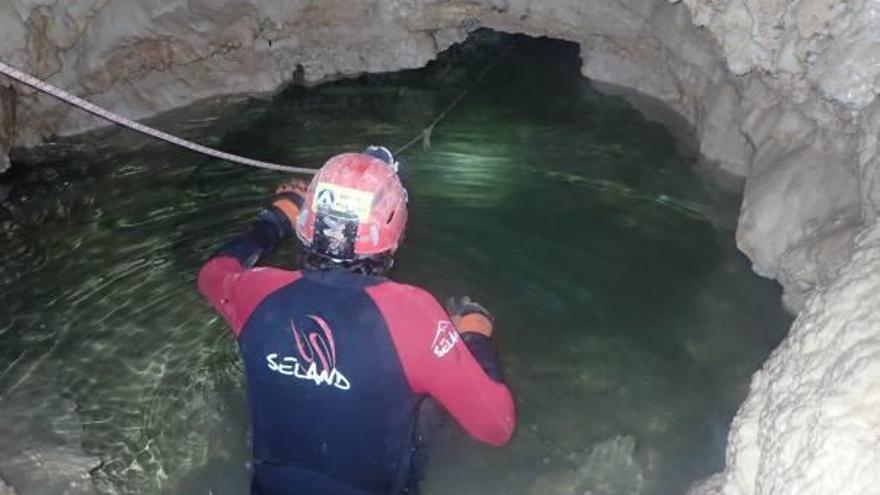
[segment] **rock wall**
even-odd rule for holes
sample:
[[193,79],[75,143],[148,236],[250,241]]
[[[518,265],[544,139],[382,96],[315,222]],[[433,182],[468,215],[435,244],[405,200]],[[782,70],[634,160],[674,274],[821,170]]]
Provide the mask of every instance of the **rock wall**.
[[[412,32],[401,23],[395,2],[351,2],[340,0],[304,1],[266,0],[127,0],[111,2],[107,0],[13,0],[0,3],[0,59],[102,106],[135,118],[142,118],[218,94],[269,92],[290,81],[298,66],[304,67],[306,83],[368,71],[384,71],[424,65],[438,52],[431,32]],[[42,96],[29,96],[22,101],[17,145],[30,146],[53,136],[73,133],[104,124]]]
[[853,237],[866,221],[873,221],[877,216],[876,145],[876,96],[880,90],[880,1],[797,0],[779,1],[749,0],[685,0],[696,24],[707,28],[718,41],[730,71],[738,76],[743,100],[736,119],[755,150],[747,181],[737,238],[740,248],[754,261],[757,272],[778,279],[785,286],[788,306],[798,310],[815,287],[829,284],[849,255]]
[[15,493],[12,489],[12,488],[7,485],[2,481],[4,480],[0,480],[0,495],[15,495]]
[[[709,32],[694,27],[687,8],[661,0],[597,0],[587,3],[571,0],[376,0],[357,2],[342,0],[152,0],[135,1],[81,0],[10,0],[0,4],[0,59],[102,106],[134,118],[142,118],[217,94],[270,92],[294,80],[307,84],[361,73],[420,67],[450,45],[464,39],[468,31],[479,26],[575,41],[582,46],[584,75],[601,83],[608,92],[624,92],[641,110],[682,130],[679,135],[695,135],[705,158],[742,177],[748,173],[754,150],[739,128],[737,109],[742,105],[738,80],[727,70]],[[31,146],[55,136],[79,132],[104,123],[31,91],[20,91],[16,145]]]
[[[786,304],[796,311],[815,288],[832,280],[849,255],[852,237],[866,219],[873,219],[880,203],[880,185],[874,176],[880,108],[873,100],[876,95],[880,30],[876,30],[877,0],[846,2],[830,0],[687,0],[681,3],[658,0],[598,0],[587,3],[570,0],[397,0],[353,2],[342,0],[147,0],[141,1],[75,0],[11,0],[0,5],[0,59],[124,115],[141,118],[219,94],[272,92],[292,80],[307,84],[358,74],[422,66],[451,44],[463,40],[469,30],[479,26],[575,41],[582,46],[583,73],[607,91],[625,94],[640,110],[693,136],[704,159],[746,179],[743,207],[737,236],[740,248],[753,260],[756,272],[779,280],[786,289]],[[23,147],[104,124],[99,120],[24,89],[19,100],[15,144]],[[0,104],[0,158],[4,160],[12,135],[4,106]]]
[[880,132],[880,63],[880,2],[873,0],[846,2],[833,0],[767,1],[741,0],[685,0],[696,23],[712,31],[723,50],[730,70],[766,97],[747,99],[758,104],[740,107],[742,128],[757,150],[746,184],[737,237],[739,246],[750,256],[760,274],[776,277],[785,285],[788,305],[799,309],[808,301],[785,341],[753,379],[750,394],[731,427],[726,470],[692,490],[693,495],[880,494],[880,429],[877,419],[880,342],[877,321],[877,287],[880,283],[880,226],[877,222],[878,136]]
[[11,165],[8,156],[11,146],[15,138],[16,105],[17,101],[15,91],[12,87],[6,86],[0,86],[0,173],[6,172]]
[[[751,156],[727,111],[737,99],[719,55],[706,33],[693,27],[686,9],[660,0],[599,0],[583,6],[577,1],[489,0],[397,0],[353,2],[342,0],[157,0],[109,2],[105,0],[13,0],[0,5],[0,56],[5,61],[98,104],[139,119],[216,94],[269,92],[296,78],[308,84],[345,76],[422,66],[448,46],[464,39],[468,30],[484,25],[504,31],[561,38],[582,44],[585,76],[638,90],[671,106],[690,122],[708,126],[703,145],[708,156],[743,176]],[[17,144],[29,146],[56,135],[75,133],[103,123],[38,95],[23,100]],[[700,117],[706,112],[714,114],[711,121]]]
[[[811,300],[789,339],[755,380],[752,395],[735,422],[726,472],[702,487],[703,493],[792,493],[781,480],[827,472],[824,463],[799,436],[853,449],[877,447],[876,436],[861,440],[862,428],[846,428],[828,437],[789,427],[801,420],[831,426],[825,415],[797,416],[801,401],[823,397],[822,386],[868,387],[858,367],[854,373],[837,372],[833,362],[818,359],[802,370],[797,364],[810,350],[797,335],[837,335],[848,313],[835,310],[837,303],[855,311],[850,298],[869,298],[853,274],[873,262],[871,234],[856,235],[876,222],[880,208],[880,143],[880,0],[361,0],[8,0],[0,4],[0,59],[124,115],[142,118],[213,95],[270,92],[293,80],[307,84],[361,73],[420,67],[478,26],[574,41],[582,47],[582,72],[608,91],[623,94],[645,113],[693,133],[703,158],[744,179],[744,196],[737,234],[738,245],[753,260],[755,270],[784,284],[786,305],[797,311]],[[80,132],[102,123],[41,96],[20,90],[15,119],[9,105],[0,104],[0,156],[11,143],[28,147],[58,135]],[[859,493],[860,473],[846,473],[824,493]],[[802,383],[795,372],[827,373],[825,385]],[[846,349],[828,349],[827,353],[848,360]],[[834,415],[842,403],[831,402],[823,414]],[[766,419],[778,409],[781,420]]]
[[727,470],[692,490],[691,495],[828,495],[868,495],[880,493],[880,377],[880,223],[857,235],[853,258],[841,268],[839,277],[823,291],[812,298],[796,320],[787,338],[773,353],[761,371],[753,376],[750,394],[733,423],[727,453]]

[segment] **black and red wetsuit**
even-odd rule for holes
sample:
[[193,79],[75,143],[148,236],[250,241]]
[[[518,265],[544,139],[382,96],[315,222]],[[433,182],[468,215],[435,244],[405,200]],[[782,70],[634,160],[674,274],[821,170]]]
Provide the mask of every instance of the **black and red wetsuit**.
[[444,309],[427,291],[381,278],[354,274],[342,269],[291,271],[268,267],[254,267],[258,260],[272,252],[289,230],[289,222],[271,207],[256,221],[250,231],[224,246],[200,271],[198,285],[202,293],[230,325],[237,339],[246,370],[253,435],[253,492],[263,495],[355,495],[399,493],[405,491],[414,447],[414,431],[420,400],[432,396],[476,439],[494,445],[506,444],[513,432],[515,417],[512,395],[500,376],[496,356],[489,338],[463,329],[456,331]]

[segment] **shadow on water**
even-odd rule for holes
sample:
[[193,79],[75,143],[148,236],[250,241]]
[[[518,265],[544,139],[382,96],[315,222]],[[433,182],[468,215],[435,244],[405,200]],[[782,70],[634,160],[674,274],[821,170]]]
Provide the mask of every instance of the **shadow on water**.
[[[231,152],[301,165],[318,165],[330,155],[374,143],[400,145],[411,139],[492,64],[485,77],[433,131],[430,147],[413,146],[403,154],[403,178],[411,193],[411,223],[394,277],[426,287],[442,297],[464,292],[484,301],[498,316],[498,346],[517,397],[520,425],[511,446],[496,450],[476,445],[450,423],[438,440],[425,486],[426,494],[666,494],[683,492],[690,483],[721,467],[727,426],[747,389],[749,379],[790,324],[774,285],[751,274],[748,262],[735,250],[731,228],[713,221],[717,214],[735,215],[736,198],[722,195],[695,172],[693,159],[678,153],[668,131],[645,120],[621,99],[601,95],[579,73],[578,47],[563,42],[479,32],[466,44],[451,49],[425,69],[362,77],[309,89],[292,88],[271,99],[219,99],[159,117],[159,126]],[[68,425],[46,439],[25,427],[9,430],[0,449],[0,478],[15,470],[19,483],[41,484],[20,452],[39,451],[67,458],[71,473],[86,471],[90,493],[245,493],[247,485],[247,425],[241,369],[232,337],[194,291],[199,263],[224,240],[244,228],[280,177],[276,174],[214,162],[119,131],[105,131],[59,144],[30,167],[20,167],[0,216],[4,256],[0,282],[5,308],[0,320],[0,416],[12,409],[19,421]],[[271,261],[288,267],[296,254],[290,243]]]

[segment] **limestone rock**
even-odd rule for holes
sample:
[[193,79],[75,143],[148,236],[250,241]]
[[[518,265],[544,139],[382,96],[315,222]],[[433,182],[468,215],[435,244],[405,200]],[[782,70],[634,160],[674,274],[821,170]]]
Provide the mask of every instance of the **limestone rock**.
[[2,479],[0,479],[0,495],[16,495],[14,490],[10,487],[4,483]]
[[[838,0],[683,0],[692,13],[694,23],[709,29],[722,51],[724,62],[731,72],[740,76],[733,81],[739,93],[739,129],[755,150],[747,172],[746,195],[737,239],[760,273],[777,278],[783,285],[795,309],[817,285],[816,277],[799,278],[798,274],[833,272],[840,260],[786,255],[789,250],[811,250],[810,243],[822,242],[816,231],[836,230],[842,216],[871,219],[875,213],[874,201],[877,129],[872,114],[880,87],[880,3],[876,0],[845,2]],[[817,174],[828,174],[829,187],[820,181]],[[702,132],[700,138],[712,140],[712,133]],[[729,144],[731,131],[719,140]],[[797,167],[792,160],[805,160]]]
[[880,4],[875,0],[861,0],[850,2],[835,0],[768,1],[764,0],[684,0],[694,14],[695,22],[713,32],[724,50],[729,67],[736,75],[758,70],[765,71],[780,91],[790,88],[803,97],[817,89],[824,95],[848,106],[861,109],[870,104],[880,89],[878,58],[880,33],[877,27]]
[[[141,2],[109,2],[105,0],[80,0],[76,2],[51,2],[24,0],[0,7],[0,23],[5,31],[20,32],[25,43],[0,44],[0,58],[103,106],[135,118],[142,118],[214,95],[271,92],[290,80],[297,66],[302,66],[308,83],[369,71],[376,72],[423,65],[437,54],[432,32],[407,30],[398,15],[403,2],[287,1],[242,0],[221,2],[174,0],[148,0]],[[19,145],[32,145],[49,136],[70,134],[98,126],[104,123],[43,97],[33,97],[22,103],[21,114],[31,125],[20,130]]]
[[559,495],[640,495],[644,487],[644,471],[636,458],[636,440],[629,436],[617,436],[605,440],[591,447],[585,454],[577,469],[564,471],[557,475],[543,478],[535,484],[531,491],[535,495],[551,493]]
[[[81,443],[82,429],[74,403],[61,397],[47,386],[15,390],[0,398],[0,449],[0,470],[6,482],[20,494],[91,495],[97,493],[91,479],[90,471],[100,466],[100,460],[83,453]],[[0,482],[0,493],[4,492]]]
[[868,221],[875,220],[880,212],[880,165],[880,100],[877,100],[862,113],[860,126],[862,134],[859,144],[859,168],[861,180],[861,199],[865,216]]
[[739,116],[741,98],[735,85],[728,81],[723,80],[712,87],[700,101],[700,110],[704,118],[700,120],[700,150],[702,155],[721,164],[725,170],[739,176],[747,176],[753,157],[753,151],[744,133],[740,128]]
[[4,86],[0,86],[0,174],[6,171],[10,166],[8,155],[14,139],[14,133],[16,122],[16,93],[12,87]]
[[[710,37],[693,26],[686,8],[660,0],[604,0],[587,4],[570,0],[540,2],[535,0],[418,2],[409,0],[359,2],[335,1],[231,0],[225,2],[149,0],[142,2],[108,2],[104,0],[81,0],[71,3],[24,0],[0,7],[0,25],[16,35],[0,45],[1,58],[52,83],[127,116],[141,118],[214,95],[273,91],[292,79],[296,67],[302,67],[303,82],[310,84],[339,77],[422,66],[451,44],[463,39],[468,29],[484,25],[498,30],[556,37],[581,43],[585,57],[583,73],[600,81],[633,88],[667,104],[698,128],[701,96],[724,75],[724,66]],[[41,96],[30,96],[21,103],[22,120],[29,123],[19,131],[17,143],[26,147],[51,136],[80,132],[104,123]],[[745,142],[708,138],[703,151],[732,170],[744,171]],[[730,123],[704,126],[716,135],[730,132]]]
[[864,495],[880,493],[880,417],[876,414],[880,405],[880,304],[880,224],[875,224],[856,238],[854,254],[827,289],[811,298],[795,323],[788,337],[753,378],[748,399],[738,412],[730,433],[726,472],[693,489],[690,495],[827,495]]
[[853,158],[845,156],[839,157],[822,147],[820,139],[807,145],[790,147],[769,139],[756,153],[754,168],[746,183],[737,233],[738,246],[752,259],[757,273],[779,279],[781,262],[785,253],[795,246],[822,235],[824,230],[835,224],[859,218],[860,212],[857,176],[847,166]]

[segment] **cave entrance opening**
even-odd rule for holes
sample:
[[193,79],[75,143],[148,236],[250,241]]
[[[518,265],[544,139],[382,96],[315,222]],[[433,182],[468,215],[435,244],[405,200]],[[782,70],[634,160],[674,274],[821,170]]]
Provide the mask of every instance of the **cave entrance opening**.
[[[292,87],[272,98],[211,101],[159,117],[158,126],[242,155],[316,165],[330,155],[374,143],[395,147],[411,139],[467,88],[474,87],[434,130],[430,147],[413,146],[402,155],[402,176],[411,193],[411,225],[394,277],[424,286],[441,296],[467,292],[488,304],[498,318],[498,346],[518,402],[520,425],[513,444],[498,451],[476,446],[450,424],[437,439],[425,486],[426,493],[584,494],[682,493],[688,484],[722,468],[725,433],[753,373],[785,332],[790,321],[771,282],[757,278],[734,246],[732,225],[722,221],[738,203],[702,179],[666,129],[648,121],[621,98],[603,95],[581,76],[576,44],[479,30],[423,69],[358,77],[310,88]],[[10,198],[2,209],[4,255],[0,287],[8,307],[0,317],[0,418],[17,422],[0,446],[0,473],[7,475],[27,448],[78,454],[79,466],[99,491],[110,493],[244,493],[247,486],[247,426],[241,368],[229,331],[200,300],[193,283],[199,264],[213,249],[250,220],[279,175],[210,161],[114,129],[59,142],[48,156],[15,171]],[[288,245],[271,262],[289,267],[296,254]],[[35,432],[56,429],[61,417],[65,427],[49,440]],[[473,81],[492,63],[492,68],[476,87]],[[29,478],[26,469],[10,482]],[[27,482],[41,484],[43,472]]]

